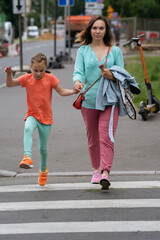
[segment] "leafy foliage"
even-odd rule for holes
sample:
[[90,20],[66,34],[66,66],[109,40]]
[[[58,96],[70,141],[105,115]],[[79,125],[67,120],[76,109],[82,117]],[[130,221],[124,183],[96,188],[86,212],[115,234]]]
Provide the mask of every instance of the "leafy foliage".
[[105,8],[106,10],[109,4],[110,5],[111,5],[115,11],[116,12],[122,17],[129,17],[148,18],[160,18],[160,0],[131,0],[133,1],[127,0],[104,0]]
[[6,18],[6,21],[11,21],[13,25],[15,32],[16,33],[17,33],[18,27],[18,16],[13,14],[12,1],[7,1],[7,3],[6,5],[6,1],[2,0],[0,0],[0,14],[5,14]]

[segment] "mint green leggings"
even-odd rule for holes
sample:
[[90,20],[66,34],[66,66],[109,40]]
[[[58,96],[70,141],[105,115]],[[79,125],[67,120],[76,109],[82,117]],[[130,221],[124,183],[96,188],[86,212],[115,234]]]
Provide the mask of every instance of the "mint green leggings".
[[40,123],[39,121],[32,116],[29,116],[26,120],[25,124],[24,133],[24,156],[26,155],[31,158],[32,158],[32,143],[33,143],[32,139],[33,133],[36,128],[38,128],[39,136],[39,143],[40,161],[40,165],[41,171],[45,171],[47,167],[47,154],[48,154],[47,150],[47,146],[48,138],[51,130],[51,126],[53,125],[48,125]]

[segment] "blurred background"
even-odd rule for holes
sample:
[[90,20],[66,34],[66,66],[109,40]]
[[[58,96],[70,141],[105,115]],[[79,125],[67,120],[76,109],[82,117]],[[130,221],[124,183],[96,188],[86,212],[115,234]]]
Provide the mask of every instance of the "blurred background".
[[[140,33],[145,32],[146,34],[142,41],[151,42],[158,42],[160,39],[160,0],[81,0],[70,0],[70,3],[65,0],[17,0],[17,4],[25,4],[25,13],[21,13],[22,19],[22,34],[23,40],[30,38],[49,39],[53,39],[55,19],[56,19],[56,30],[57,38],[64,38],[68,33],[68,26],[67,22],[68,16],[70,17],[71,45],[73,44],[75,34],[84,28],[85,24],[87,24],[91,17],[100,14],[106,16],[110,24],[115,37],[116,44],[119,45],[121,38],[126,40]],[[16,4],[16,0],[8,1],[0,0],[0,44],[2,45],[6,43],[13,43],[15,39],[19,37],[19,28],[16,14],[13,14],[13,4]]]

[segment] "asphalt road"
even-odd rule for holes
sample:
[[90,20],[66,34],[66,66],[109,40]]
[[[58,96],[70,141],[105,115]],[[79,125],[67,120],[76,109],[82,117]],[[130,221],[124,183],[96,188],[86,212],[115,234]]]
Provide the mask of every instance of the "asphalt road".
[[[23,61],[23,65],[29,65],[30,63],[30,59],[34,54],[38,52],[42,52],[49,58],[54,56],[54,42],[52,41],[33,41],[31,42],[27,42],[23,43],[23,58],[22,56]],[[0,59],[0,85],[1,85],[5,82],[4,75],[4,69],[7,65],[11,65],[12,67],[16,66],[20,66],[20,56],[14,56],[10,57],[5,57]],[[58,40],[56,45],[57,47],[57,51],[56,49],[57,55],[62,51],[63,53],[64,51],[64,40]]]
[[64,177],[59,178],[51,177],[45,187],[38,186],[37,182],[37,178],[33,177],[0,178],[0,239],[3,240],[27,240],[31,239],[36,240],[40,240],[45,239],[50,240],[54,239],[59,240],[67,239],[65,240],[96,240],[101,238],[115,240],[151,240],[159,240],[160,232],[160,190],[159,192],[160,185],[159,176],[132,176],[117,177],[113,176],[110,191],[101,191],[99,185],[90,184],[90,178]]
[[[133,121],[127,117],[120,117],[116,134],[115,153],[114,163],[111,174],[111,187],[109,191],[101,191],[100,186],[90,184],[91,174],[92,171],[87,148],[87,142],[85,128],[80,111],[73,109],[72,104],[76,96],[62,97],[55,92],[53,94],[53,114],[54,122],[48,144],[48,163],[49,171],[48,182],[45,187],[40,187],[37,182],[39,164],[38,141],[38,133],[34,132],[33,143],[33,156],[34,168],[31,170],[18,169],[19,163],[23,157],[23,135],[24,123],[23,119],[27,111],[25,90],[20,87],[10,88],[2,87],[4,81],[1,77],[0,100],[0,110],[1,114],[0,119],[0,171],[5,170],[17,173],[16,177],[0,177],[0,240],[27,240],[31,239],[36,240],[47,239],[64,240],[94,240],[99,239],[122,240],[159,240],[160,232],[160,200],[160,164],[159,160],[160,152],[159,144],[160,140],[160,133],[159,129],[160,113],[150,115],[146,122],[142,121],[141,117],[137,114],[137,120]],[[65,88],[72,88],[72,75],[75,64],[66,64],[64,69],[56,69],[51,71],[60,79],[60,84]],[[18,64],[18,57],[0,59],[4,62],[1,66]],[[28,65],[31,53],[41,50],[39,48],[35,49],[27,44],[27,49],[25,56],[29,59],[24,63]],[[45,46],[45,51],[49,53],[47,47],[50,49],[49,43],[42,43],[41,48]]]
[[[73,108],[72,104],[76,97],[77,96],[61,97],[55,91],[53,94],[53,114],[54,122],[48,144],[48,163],[49,171],[53,172],[88,171],[93,170],[91,169],[87,146],[87,142],[85,128],[80,111]],[[160,120],[160,113],[150,115],[147,121],[143,122],[141,118],[137,113],[137,120],[132,120],[127,117],[120,117],[116,134],[115,155],[112,171],[160,171],[160,164],[159,160],[160,152],[159,144],[160,140],[159,124]],[[0,123],[0,130],[1,134],[0,143],[1,158],[0,169],[18,172],[22,172],[27,171],[18,168],[19,163],[23,157],[23,136],[24,122],[23,120],[27,110],[25,89],[20,87],[10,88],[2,87],[0,90],[0,110],[1,114]],[[60,80],[60,84],[65,88],[72,88],[72,76],[74,68],[74,64],[66,64],[64,69],[53,69],[52,71]],[[33,158],[34,168],[29,172],[37,172],[39,165],[38,140],[38,135],[35,131],[33,146]],[[8,63],[9,65],[10,58],[8,58]]]
[[[91,170],[90,162],[87,147],[87,142],[85,128],[80,111],[76,110],[71,106],[76,96],[60,97],[55,91],[53,94],[53,113],[54,121],[48,145],[48,163],[50,172],[59,171],[87,171]],[[160,120],[160,113],[150,115],[148,121],[144,122],[137,113],[137,120],[133,121],[127,117],[120,117],[116,135],[115,152],[114,164],[112,170],[115,171],[160,171],[160,164],[159,160],[160,152],[159,144],[160,140],[159,124]],[[1,158],[0,169],[18,172],[22,172],[25,171],[17,168],[23,156],[23,133],[24,123],[23,119],[26,113],[27,108],[26,103],[26,97],[25,90],[20,87],[12,88],[0,87],[0,110],[1,114],[0,123],[0,128],[1,136],[0,140]],[[35,42],[25,43],[23,46],[23,53],[24,65],[30,64],[30,58],[35,52],[43,51],[48,57],[51,56],[53,48],[53,41],[37,41]],[[55,69],[51,70],[60,80],[60,84],[65,88],[72,88],[72,76],[74,68],[74,63],[70,64],[65,64],[65,68],[61,69]],[[1,86],[3,86],[5,79],[3,71],[6,65],[16,66],[19,61],[19,56],[14,57],[1,58],[1,78],[0,76]],[[38,140],[38,135],[35,131],[33,146],[33,155],[34,169],[28,171],[33,172],[37,172],[39,165]],[[62,40],[57,43],[57,53],[64,48]],[[76,48],[72,50],[72,56],[75,58]]]

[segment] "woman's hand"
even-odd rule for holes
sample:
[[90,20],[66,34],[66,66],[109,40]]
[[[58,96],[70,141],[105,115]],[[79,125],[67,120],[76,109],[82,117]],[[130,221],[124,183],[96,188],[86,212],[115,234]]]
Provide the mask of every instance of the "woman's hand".
[[80,92],[84,85],[85,84],[83,84],[79,81],[77,80],[75,83],[74,87],[74,91],[79,92]]
[[112,73],[109,69],[105,68],[101,68],[101,73],[104,78],[110,79],[114,81],[116,80]]

